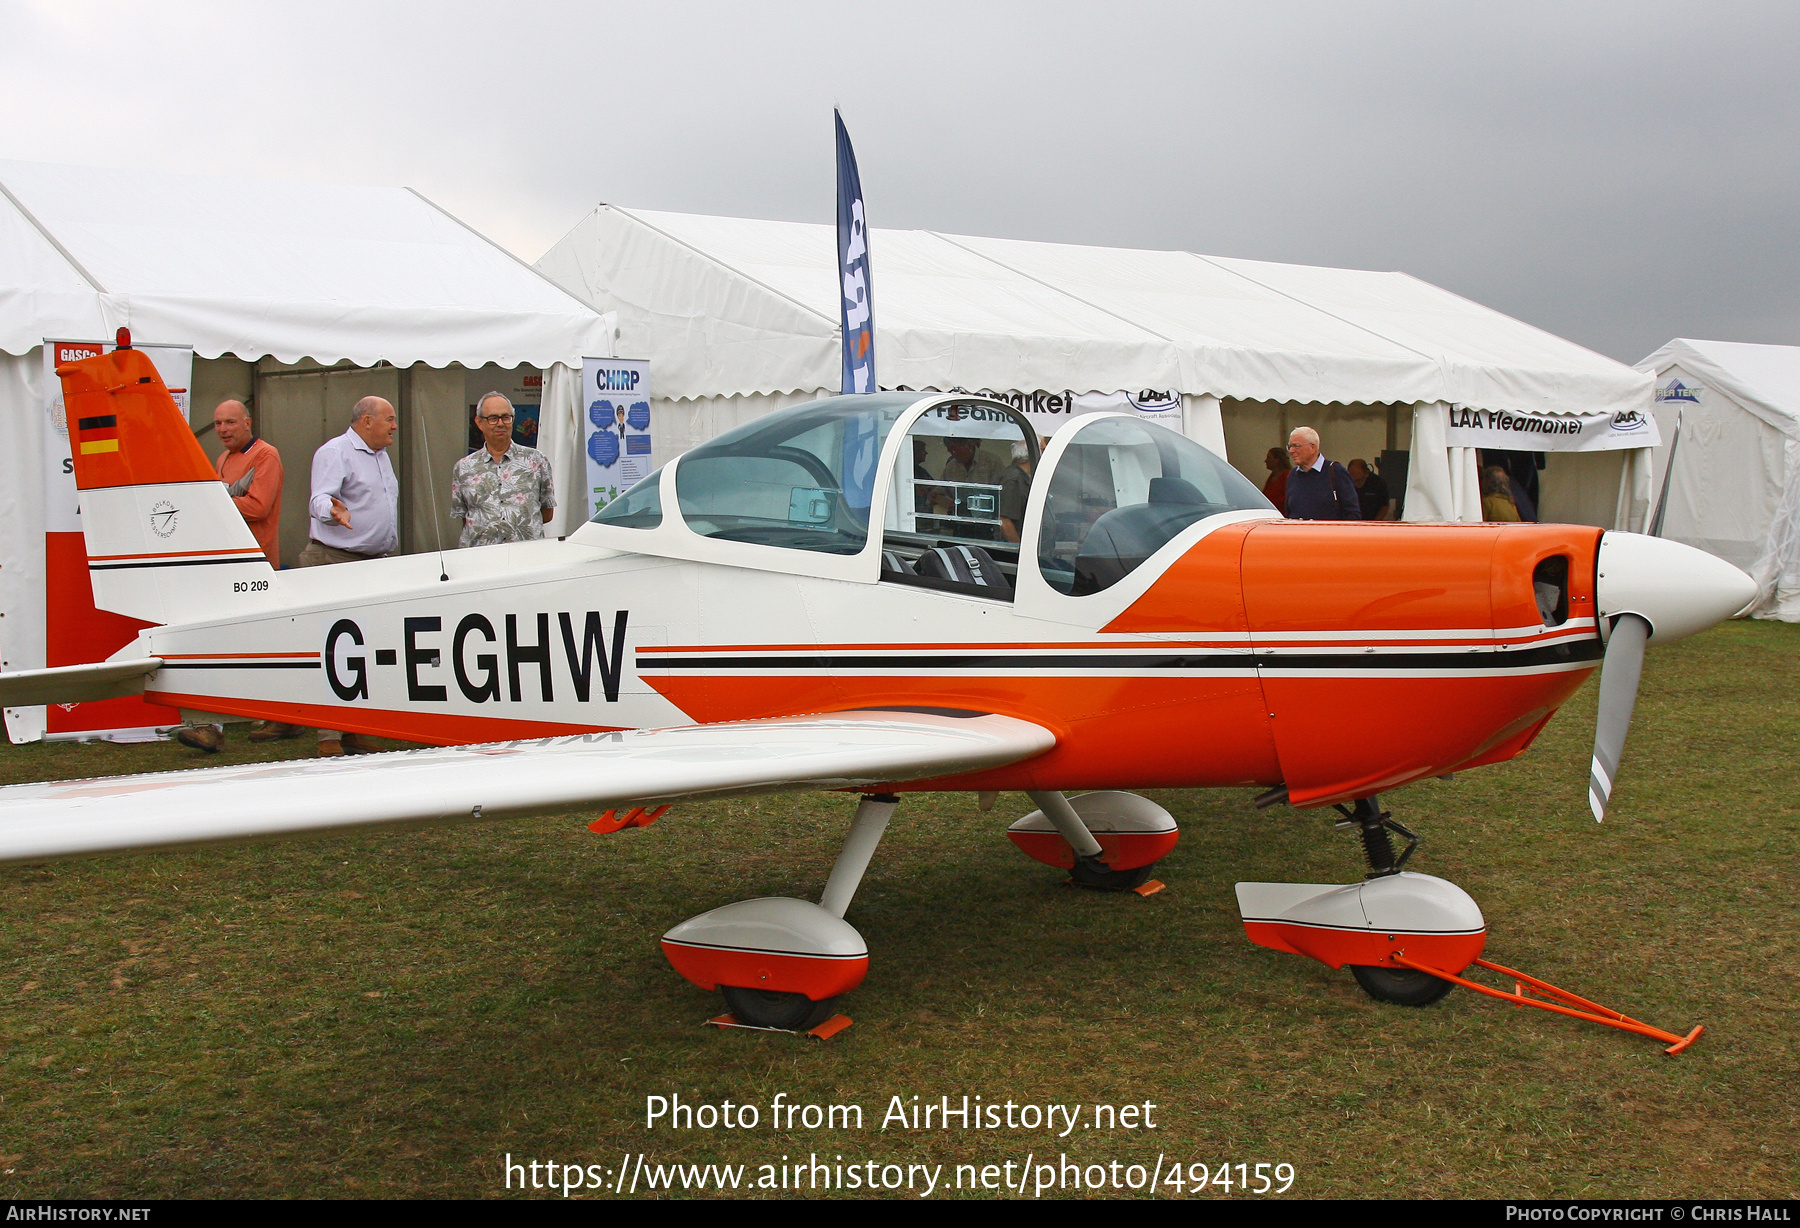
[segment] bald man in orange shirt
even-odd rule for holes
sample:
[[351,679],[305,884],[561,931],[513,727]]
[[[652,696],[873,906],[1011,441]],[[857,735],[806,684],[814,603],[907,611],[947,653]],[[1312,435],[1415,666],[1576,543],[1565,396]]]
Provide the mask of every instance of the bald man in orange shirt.
[[[225,448],[215,462],[215,469],[272,567],[279,568],[279,515],[284,472],[276,448],[255,436],[248,408],[238,400],[226,399],[216,407],[213,421],[216,434]],[[221,725],[186,725],[175,732],[178,743],[216,754],[226,740]],[[251,734],[254,742],[294,736],[300,731],[295,727],[265,725]]]
[[276,448],[254,435],[250,413],[244,403],[230,399],[221,402],[214,412],[214,429],[225,449],[215,461],[217,474],[227,485],[234,502],[272,566],[279,569],[279,515],[284,471]]

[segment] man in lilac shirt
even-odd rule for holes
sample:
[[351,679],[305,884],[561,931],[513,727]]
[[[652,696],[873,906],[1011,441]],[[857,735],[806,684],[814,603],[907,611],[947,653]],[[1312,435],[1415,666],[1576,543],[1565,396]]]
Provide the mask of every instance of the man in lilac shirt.
[[[386,450],[397,432],[397,417],[393,405],[381,398],[367,395],[353,406],[350,429],[327,442],[316,451],[312,462],[308,544],[298,558],[296,566],[309,567],[378,558],[393,552],[399,544],[397,525],[398,485]],[[320,756],[377,752],[381,748],[361,735],[318,729]],[[271,736],[286,736],[290,726],[283,726]]]
[[356,402],[349,431],[323,444],[313,456],[308,544],[297,563],[303,567],[383,557],[398,546],[397,516],[398,484],[386,451],[398,430],[394,406],[380,397],[368,396]]

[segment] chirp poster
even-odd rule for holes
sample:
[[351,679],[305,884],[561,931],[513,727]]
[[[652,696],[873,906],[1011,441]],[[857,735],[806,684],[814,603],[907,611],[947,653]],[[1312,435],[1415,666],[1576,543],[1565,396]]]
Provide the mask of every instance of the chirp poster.
[[638,360],[584,358],[583,363],[583,447],[589,490],[590,516],[654,471],[648,361]]

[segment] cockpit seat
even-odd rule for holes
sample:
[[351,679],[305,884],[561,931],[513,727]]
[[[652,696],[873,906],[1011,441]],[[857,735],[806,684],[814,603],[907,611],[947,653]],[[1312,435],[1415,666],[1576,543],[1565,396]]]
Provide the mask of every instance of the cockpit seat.
[[895,550],[884,550],[881,556],[881,571],[883,575],[913,576],[917,574],[913,567],[905,557]]
[[978,546],[957,544],[939,546],[925,552],[918,561],[915,570],[919,576],[948,581],[975,589],[990,589],[997,598],[1010,599],[1012,595],[1012,584],[989,553]]
[[1183,530],[1213,510],[1197,487],[1183,478],[1156,477],[1149,480],[1147,502],[1116,508],[1100,516],[1089,529],[1075,562],[1074,596],[1106,590],[1132,571]]

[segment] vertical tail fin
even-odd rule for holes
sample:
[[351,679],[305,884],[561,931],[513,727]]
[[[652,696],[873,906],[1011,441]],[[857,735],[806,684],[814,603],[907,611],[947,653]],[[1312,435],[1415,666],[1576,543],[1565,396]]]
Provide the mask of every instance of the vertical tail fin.
[[259,609],[273,602],[276,576],[148,357],[138,350],[124,348],[59,367],[95,606],[155,623],[206,620]]

